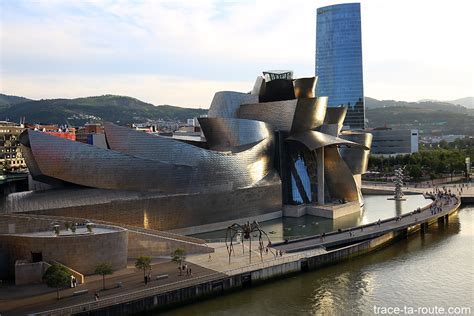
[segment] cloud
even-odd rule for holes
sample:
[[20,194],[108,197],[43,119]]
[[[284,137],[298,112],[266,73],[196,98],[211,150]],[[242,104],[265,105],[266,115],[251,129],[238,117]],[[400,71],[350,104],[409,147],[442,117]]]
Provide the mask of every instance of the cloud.
[[[65,1],[53,0],[48,1],[1,1],[0,56],[0,90],[8,89],[15,94],[50,96],[67,96],[71,90],[91,94],[110,93],[129,94],[138,93],[158,104],[176,102],[182,105],[200,105],[205,99],[202,92],[211,97],[216,86],[222,87],[224,83],[249,83],[248,91],[255,76],[267,69],[293,69],[296,76],[314,76],[316,7],[342,2],[325,0],[223,1],[211,0],[189,1]],[[471,26],[471,14],[473,6],[470,0],[458,0],[454,4],[425,0],[362,0],[364,74],[366,95],[387,98],[414,100],[422,98],[435,98],[450,99],[473,94],[473,42],[465,37]],[[187,94],[177,95],[176,91],[159,88],[157,84],[169,85],[165,79],[172,78],[173,87],[188,87]],[[143,89],[138,86],[130,79],[143,82]],[[191,83],[199,83],[200,89],[192,89]],[[56,87],[51,78],[58,78]],[[146,92],[145,87],[154,90]]]

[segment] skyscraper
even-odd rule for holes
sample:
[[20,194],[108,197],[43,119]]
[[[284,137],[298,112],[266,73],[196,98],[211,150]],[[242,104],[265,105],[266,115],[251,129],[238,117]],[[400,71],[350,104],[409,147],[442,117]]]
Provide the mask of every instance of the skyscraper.
[[352,129],[361,129],[365,127],[365,113],[363,83],[361,28],[360,3],[347,3],[317,8],[316,43],[316,66],[315,73],[318,77],[317,95],[329,97],[328,106],[333,107],[343,105],[348,107],[347,115],[344,124]]

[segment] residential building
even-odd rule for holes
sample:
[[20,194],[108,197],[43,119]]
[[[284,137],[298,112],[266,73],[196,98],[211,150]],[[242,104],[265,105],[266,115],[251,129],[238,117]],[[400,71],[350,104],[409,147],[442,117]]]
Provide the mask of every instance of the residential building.
[[25,161],[21,152],[21,148],[19,140],[19,136],[25,129],[23,125],[17,124],[12,122],[0,121],[0,167],[2,171],[14,171],[28,168],[27,167]]

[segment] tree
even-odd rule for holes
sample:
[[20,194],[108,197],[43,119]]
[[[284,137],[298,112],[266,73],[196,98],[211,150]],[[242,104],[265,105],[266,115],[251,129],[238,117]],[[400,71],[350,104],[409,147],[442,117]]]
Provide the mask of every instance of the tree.
[[173,252],[171,253],[171,257],[172,261],[177,263],[179,267],[180,274],[181,276],[182,270],[182,264],[183,262],[186,258],[186,253],[185,249],[179,248],[178,248]]
[[421,178],[422,176],[422,171],[420,167],[421,166],[415,165],[409,165],[408,170],[410,177],[411,177],[415,180],[417,180]]
[[57,264],[53,264],[46,270],[43,276],[43,280],[46,281],[48,287],[56,288],[57,292],[57,299],[60,300],[60,288],[64,287],[70,284],[71,276],[69,272],[64,266]]
[[103,290],[105,290],[106,289],[105,284],[105,275],[109,275],[113,274],[113,269],[111,264],[107,262],[103,262],[98,264],[97,264],[95,268],[95,274],[99,274],[102,275],[103,279]]
[[151,269],[151,258],[148,256],[141,256],[137,258],[135,263],[135,267],[140,270],[143,270],[144,279],[145,278],[147,269]]

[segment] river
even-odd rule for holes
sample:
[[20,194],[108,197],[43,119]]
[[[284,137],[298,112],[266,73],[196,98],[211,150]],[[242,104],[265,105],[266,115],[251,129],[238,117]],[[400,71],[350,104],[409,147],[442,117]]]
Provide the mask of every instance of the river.
[[[474,206],[464,206],[456,215],[450,217],[448,225],[432,225],[426,234],[417,233],[376,252],[318,270],[275,281],[251,288],[167,311],[165,315],[355,315],[373,314],[380,307],[397,307],[409,311],[413,308],[456,307],[468,307],[474,314]],[[408,212],[420,205],[427,204],[418,196],[412,196],[405,202],[398,204],[381,196],[368,196],[366,200],[365,210],[361,215],[332,225],[324,219],[308,216],[297,219],[287,218],[261,224],[265,229],[274,231],[275,236],[288,236],[323,231],[330,229],[350,226],[350,224],[361,224]]]

